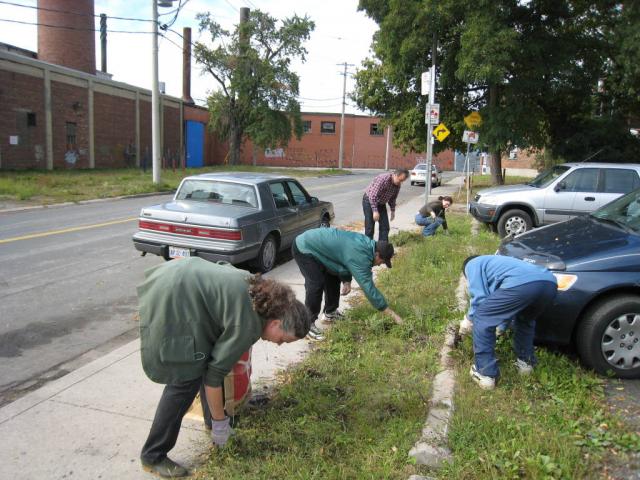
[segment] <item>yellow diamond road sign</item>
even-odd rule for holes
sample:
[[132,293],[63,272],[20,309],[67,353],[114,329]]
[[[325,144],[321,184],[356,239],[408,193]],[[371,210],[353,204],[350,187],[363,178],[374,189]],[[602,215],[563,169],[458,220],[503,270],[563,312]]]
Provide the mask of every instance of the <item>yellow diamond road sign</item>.
[[473,130],[473,127],[478,126],[482,123],[482,118],[478,111],[474,111],[465,117],[464,116],[464,121],[465,123],[469,129]]
[[438,141],[443,141],[450,133],[450,132],[444,124],[445,123],[441,123],[433,130],[432,134],[436,137]]

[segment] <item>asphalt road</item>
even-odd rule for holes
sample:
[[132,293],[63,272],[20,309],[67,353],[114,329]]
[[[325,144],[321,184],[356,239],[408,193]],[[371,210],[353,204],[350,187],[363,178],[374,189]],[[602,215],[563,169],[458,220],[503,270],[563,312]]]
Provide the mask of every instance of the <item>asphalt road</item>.
[[[137,305],[135,286],[141,281],[145,269],[165,261],[155,256],[141,257],[132,245],[131,236],[136,229],[137,216],[141,207],[170,200],[168,194],[148,197],[110,200],[78,205],[54,207],[16,212],[0,212],[0,328],[0,405],[109,351],[137,335],[136,309]],[[361,197],[363,191],[377,172],[359,171],[353,175],[302,179],[303,183],[311,195],[333,202],[336,215],[334,224],[341,225],[362,221]],[[425,189],[405,182],[401,191],[399,203],[423,193]]]

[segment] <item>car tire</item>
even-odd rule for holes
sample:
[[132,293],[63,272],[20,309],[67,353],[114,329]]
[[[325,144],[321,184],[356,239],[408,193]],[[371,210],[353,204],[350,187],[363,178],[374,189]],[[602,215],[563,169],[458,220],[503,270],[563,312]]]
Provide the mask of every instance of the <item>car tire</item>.
[[532,226],[532,220],[530,215],[525,211],[518,209],[510,209],[503,213],[498,220],[497,226],[499,235],[503,238],[509,235],[516,235],[530,230]]
[[416,184],[414,183],[416,182],[412,181],[410,182],[411,186],[414,186]]
[[271,270],[275,264],[275,262],[278,250],[278,244],[276,238],[270,233],[264,240],[261,246],[257,257],[254,262],[256,267],[260,272],[265,273]]
[[325,216],[323,216],[319,225],[320,228],[330,228],[331,226],[329,217]]
[[617,377],[629,379],[640,378],[640,296],[631,294],[620,294],[608,298],[596,304],[585,313],[576,333],[576,345],[581,361],[588,367],[603,375],[608,375],[612,373]]

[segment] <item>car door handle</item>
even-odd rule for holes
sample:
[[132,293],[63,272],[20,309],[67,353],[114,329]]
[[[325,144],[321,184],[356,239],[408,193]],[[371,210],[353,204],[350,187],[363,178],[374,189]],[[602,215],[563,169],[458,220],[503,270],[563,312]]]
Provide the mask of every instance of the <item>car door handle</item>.
[[585,197],[584,200],[587,201],[595,201],[595,197]]

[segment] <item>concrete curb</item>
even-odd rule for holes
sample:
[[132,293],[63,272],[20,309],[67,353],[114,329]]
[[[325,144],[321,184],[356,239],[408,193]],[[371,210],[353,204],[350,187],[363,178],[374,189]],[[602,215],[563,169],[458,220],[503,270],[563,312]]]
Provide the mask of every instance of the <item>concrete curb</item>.
[[[458,325],[452,323],[447,326],[444,343],[440,351],[440,366],[442,370],[434,377],[428,415],[422,431],[421,437],[408,454],[415,459],[418,464],[424,465],[434,468],[440,468],[442,463],[452,459],[452,454],[447,445],[449,425],[454,413],[455,370],[450,355],[458,341]],[[467,303],[466,294],[467,279],[461,274],[455,294],[457,303],[457,311],[464,312]],[[416,480],[423,477],[417,477]]]

